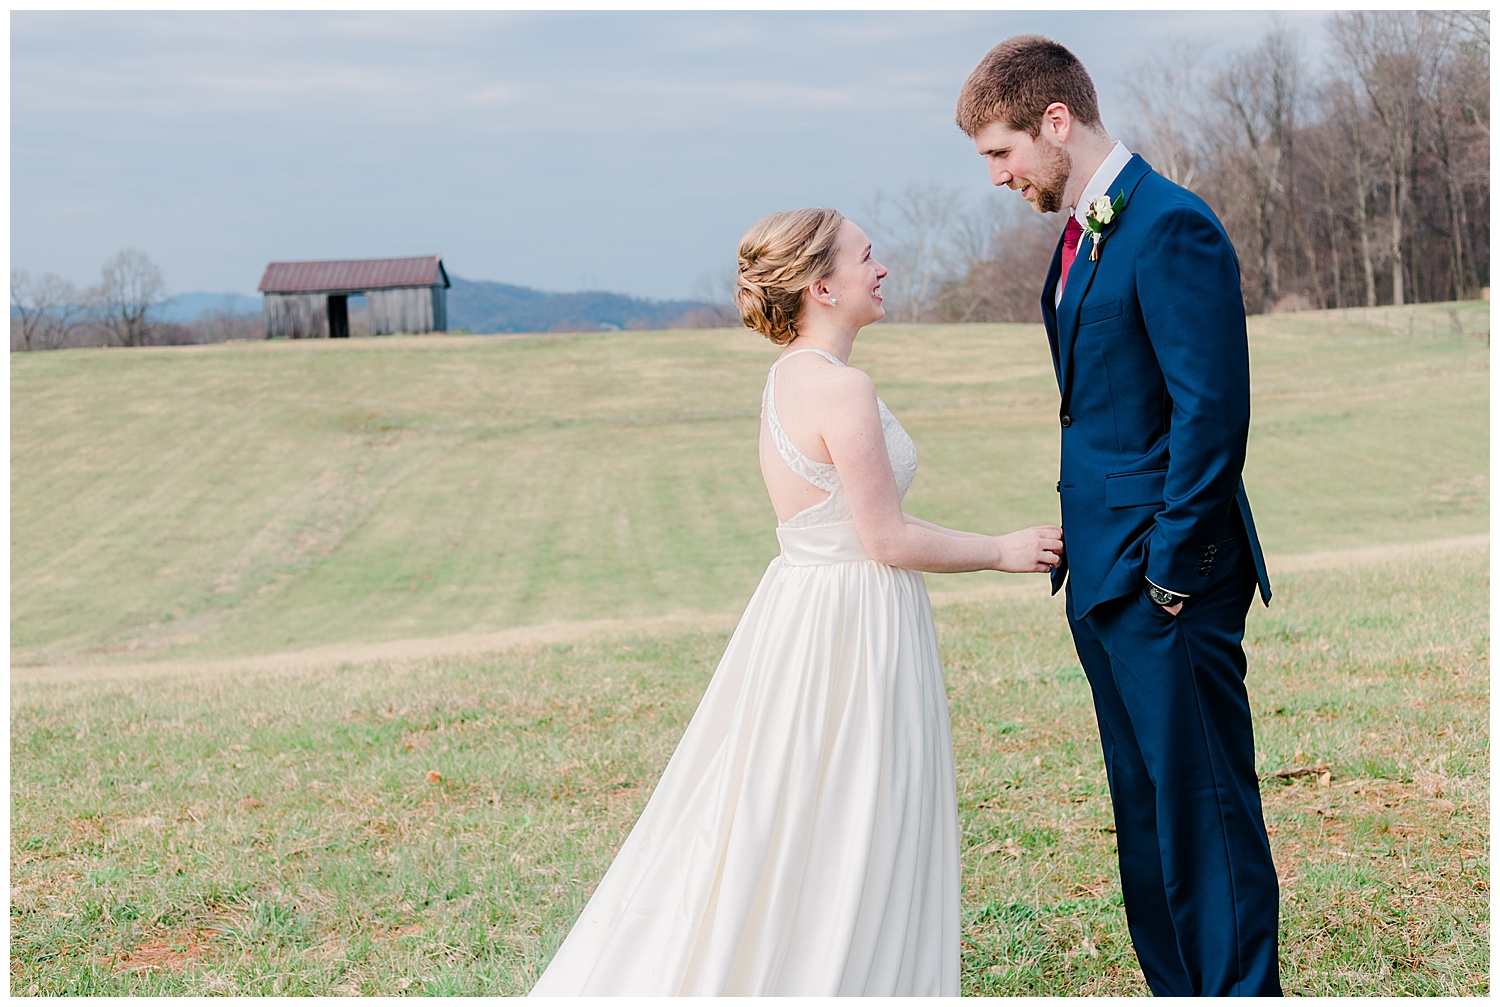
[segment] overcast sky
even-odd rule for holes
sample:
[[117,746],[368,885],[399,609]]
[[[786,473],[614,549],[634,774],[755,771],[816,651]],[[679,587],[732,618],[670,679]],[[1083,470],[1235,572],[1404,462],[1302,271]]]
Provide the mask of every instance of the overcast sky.
[[[859,221],[876,193],[932,181],[985,190],[984,165],[952,121],[957,88],[989,47],[1011,34],[1040,31],[1070,46],[1094,74],[1106,127],[1129,142],[1125,77],[1142,58],[1186,39],[1210,57],[1257,41],[1272,24],[1270,12],[488,13],[11,13],[11,265],[92,283],[103,261],[125,245],[141,248],[163,268],[170,290],[253,293],[268,260],[377,257],[442,253],[451,274],[557,290],[599,289],[657,298],[692,296],[701,277],[731,267],[736,240],[760,215],[797,205],[833,205]],[[1325,13],[1283,14],[1315,61],[1322,50]]]

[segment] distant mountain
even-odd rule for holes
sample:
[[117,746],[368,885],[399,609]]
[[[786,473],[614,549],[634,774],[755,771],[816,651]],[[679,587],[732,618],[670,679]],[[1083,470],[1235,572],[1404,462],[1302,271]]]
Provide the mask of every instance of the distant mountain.
[[549,331],[595,331],[603,329],[660,328],[677,321],[689,312],[710,308],[709,304],[686,300],[657,301],[598,291],[555,293],[489,281],[468,280],[449,274],[452,286],[447,297],[448,331],[464,329],[476,333],[544,332]]
[[[450,274],[451,289],[447,293],[448,330],[478,333],[507,333],[561,331],[588,331],[636,328],[662,328],[680,320],[688,313],[712,308],[708,304],[687,300],[658,301],[599,291],[556,293],[496,282],[467,280]],[[261,296],[191,292],[176,295],[159,305],[154,316],[160,320],[179,323],[193,322],[214,312],[261,315]]]
[[164,321],[182,323],[194,321],[213,312],[222,312],[232,315],[254,314],[259,316],[262,312],[262,300],[260,296],[248,296],[237,294],[190,292],[176,295],[159,305],[154,313],[155,317]]

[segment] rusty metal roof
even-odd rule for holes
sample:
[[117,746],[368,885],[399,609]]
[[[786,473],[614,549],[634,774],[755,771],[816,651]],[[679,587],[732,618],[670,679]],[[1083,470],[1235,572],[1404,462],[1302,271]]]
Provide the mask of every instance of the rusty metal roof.
[[257,289],[267,293],[348,292],[441,284],[445,288],[451,286],[439,255],[385,259],[294,262],[270,262]]

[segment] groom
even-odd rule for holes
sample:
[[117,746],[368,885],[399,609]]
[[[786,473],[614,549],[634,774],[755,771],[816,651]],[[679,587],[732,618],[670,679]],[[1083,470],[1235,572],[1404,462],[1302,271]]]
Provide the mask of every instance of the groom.
[[1018,190],[1039,213],[1063,213],[1067,223],[1043,287],[1042,309],[1061,395],[1061,507],[1068,554],[1053,576],[1054,592],[1067,580],[1066,609],[1079,658],[1092,688],[1116,822],[1120,872],[1129,928],[1145,978],[1156,995],[1280,995],[1277,959],[1278,887],[1260,804],[1242,641],[1247,612],[1256,588],[1268,604],[1270,587],[1241,478],[1249,420],[1248,350],[1237,258],[1223,227],[1203,200],[1163,178],[1104,131],[1091,78],[1071,51],[1038,35],[1010,37],[990,51],[968,78],[958,99],[957,122],[988,162],[991,182]]

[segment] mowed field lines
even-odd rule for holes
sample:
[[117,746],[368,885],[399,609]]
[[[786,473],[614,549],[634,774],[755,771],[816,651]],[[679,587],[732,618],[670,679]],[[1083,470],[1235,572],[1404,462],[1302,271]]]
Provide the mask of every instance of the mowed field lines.
[[[12,364],[11,991],[14,995],[521,994],[534,983],[647,801],[776,542],[755,459],[759,392],[774,349],[747,332],[667,332],[512,337],[436,337],[13,355]],[[1489,800],[1488,305],[1479,303],[1252,318],[1255,410],[1246,478],[1278,593],[1271,608],[1252,608],[1246,641],[1267,825],[1282,884],[1282,971],[1287,991],[1307,995],[1485,995],[1489,990]],[[930,577],[951,707],[962,834],[963,992],[978,995],[1144,994],[1120,895],[1111,815],[1091,702],[1060,608],[1039,577]],[[854,352],[916,441],[923,465],[907,507],[930,520],[996,532],[1056,518],[1057,394],[1039,326],[888,326],[868,330]]]
[[[775,550],[774,521],[755,467],[759,394],[774,348],[748,332],[717,330],[508,337],[428,337],[15,355],[12,361],[12,660],[21,666],[239,657],[335,645],[490,632],[550,622],[738,611]],[[1480,533],[1488,524],[1488,312],[1481,302],[1455,306],[1463,335],[1451,334],[1449,305],[1252,318],[1255,406],[1247,481],[1268,552],[1287,554]],[[1056,519],[1057,398],[1044,336],[1037,326],[889,326],[866,330],[851,362],[866,368],[916,441],[923,465],[907,504],[918,516],[977,530],[1001,531]],[[994,576],[932,578],[933,591],[963,590]]]

